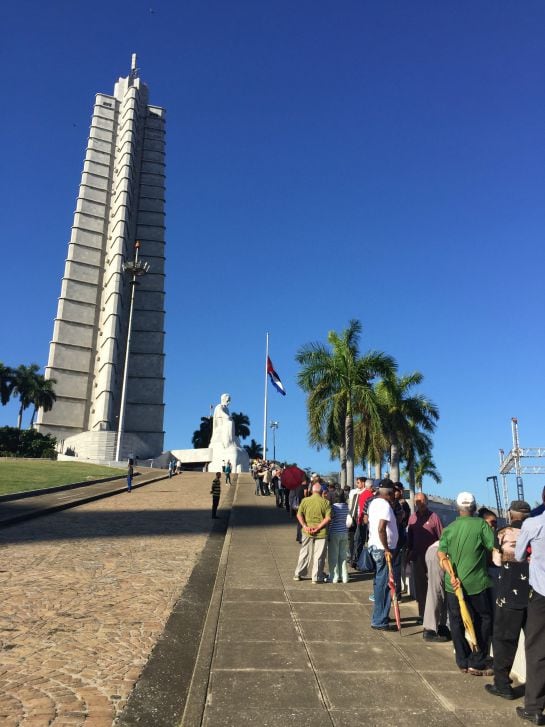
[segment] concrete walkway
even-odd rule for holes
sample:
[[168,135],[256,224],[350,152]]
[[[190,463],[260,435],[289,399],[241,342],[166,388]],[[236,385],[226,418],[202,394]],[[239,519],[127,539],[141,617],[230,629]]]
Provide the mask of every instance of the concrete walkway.
[[[0,527],[12,525],[45,515],[64,510],[125,492],[127,487],[126,473],[118,478],[95,482],[55,487],[21,493],[15,493],[0,497]],[[168,478],[168,471],[154,468],[136,468],[133,484],[134,489]]]
[[371,582],[367,576],[352,574],[350,584],[311,585],[311,581],[293,582],[293,574],[299,547],[295,540],[295,524],[275,505],[273,497],[256,497],[250,476],[240,475],[233,508],[182,722],[183,727],[306,726],[342,727],[383,725],[442,727],[490,725],[491,720],[501,720],[502,727],[521,724],[514,711],[523,700],[509,702],[487,695],[483,686],[491,679],[461,674],[456,667],[451,644],[426,644],[422,638],[422,628],[415,625],[416,608],[414,602],[401,603],[403,634],[374,632],[370,628]]

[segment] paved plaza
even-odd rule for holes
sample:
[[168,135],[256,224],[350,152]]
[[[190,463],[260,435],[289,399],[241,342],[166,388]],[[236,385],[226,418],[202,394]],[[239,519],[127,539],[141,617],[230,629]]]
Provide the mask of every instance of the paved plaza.
[[[403,635],[370,630],[370,576],[353,573],[349,583],[312,585],[309,580],[292,581],[299,547],[295,540],[295,525],[270,497],[255,497],[252,478],[241,474],[235,488],[223,490],[223,521],[210,521],[210,475],[186,474],[138,490],[0,530],[2,609],[0,624],[0,724],[12,726],[159,727],[288,727],[414,726],[440,727],[483,726],[497,719],[506,727],[522,724],[513,711],[522,699],[509,703],[486,694],[483,686],[491,680],[458,673],[450,644],[424,643],[413,602],[402,602]],[[225,510],[233,502],[227,532]]]
[[19,725],[26,727],[64,726],[109,727],[124,705],[203,549],[211,526],[210,512],[209,475],[184,474],[102,500],[0,530],[0,585],[2,596],[0,619],[0,724],[4,727]]
[[368,599],[372,584],[369,576],[354,573],[349,584],[311,584],[310,580],[292,581],[299,548],[295,540],[295,526],[281,509],[275,508],[273,497],[255,497],[249,479],[241,475],[209,612],[192,686],[182,722],[183,727],[240,727],[251,726],[282,727],[362,727],[404,726],[452,727],[489,725],[493,719],[508,727],[522,724],[514,712],[522,698],[510,703],[486,694],[484,684],[492,680],[460,673],[455,664],[452,644],[426,644],[422,638],[422,627],[416,625],[417,608],[414,602],[401,603],[402,633],[382,633],[370,630],[371,604]]

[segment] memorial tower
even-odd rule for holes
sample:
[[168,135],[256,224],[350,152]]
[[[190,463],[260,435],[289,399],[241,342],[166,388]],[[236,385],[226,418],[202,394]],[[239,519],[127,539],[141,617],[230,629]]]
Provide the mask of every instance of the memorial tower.
[[[133,54],[130,75],[118,79],[112,95],[97,93],[91,124],[49,355],[45,377],[56,379],[57,402],[50,412],[39,411],[37,430],[55,435],[65,452],[69,446],[79,457],[105,460],[114,458],[120,417],[124,423],[120,449],[120,460],[131,454],[144,458],[157,456],[163,449],[164,328],[165,198],[165,109],[148,104],[148,87],[141,81]],[[137,240],[140,259],[149,263],[149,272],[138,279],[135,287],[128,364],[125,372],[132,279],[125,269],[134,256]],[[120,411],[122,397],[126,400],[123,417]]]

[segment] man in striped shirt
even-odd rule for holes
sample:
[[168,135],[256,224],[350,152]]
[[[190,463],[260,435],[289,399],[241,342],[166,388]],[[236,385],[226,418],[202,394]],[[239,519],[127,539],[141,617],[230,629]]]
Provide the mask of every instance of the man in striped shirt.
[[217,509],[219,504],[221,492],[221,473],[217,472],[211,486],[212,502],[212,519],[218,519],[217,513]]

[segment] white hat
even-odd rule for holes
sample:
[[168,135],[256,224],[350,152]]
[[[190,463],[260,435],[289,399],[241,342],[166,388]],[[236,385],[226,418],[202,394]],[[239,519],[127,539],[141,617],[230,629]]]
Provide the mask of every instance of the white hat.
[[468,507],[475,506],[476,503],[475,498],[471,493],[467,492],[461,492],[457,497],[456,502],[458,507]]

